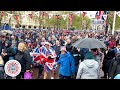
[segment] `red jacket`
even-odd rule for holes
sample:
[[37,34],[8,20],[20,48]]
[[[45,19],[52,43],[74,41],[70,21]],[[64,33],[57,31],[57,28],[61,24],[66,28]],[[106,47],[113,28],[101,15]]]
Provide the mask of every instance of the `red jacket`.
[[116,41],[109,41],[109,46],[107,47],[112,48],[116,46]]

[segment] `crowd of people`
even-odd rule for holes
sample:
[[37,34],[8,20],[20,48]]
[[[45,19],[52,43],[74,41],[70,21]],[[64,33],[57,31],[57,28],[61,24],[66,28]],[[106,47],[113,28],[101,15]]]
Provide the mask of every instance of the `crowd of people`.
[[[20,73],[16,78],[17,79],[24,79],[24,74],[27,72],[32,74],[35,71],[31,72],[34,68],[38,68],[40,70],[35,74],[38,74],[38,77],[34,79],[39,79],[39,76],[43,75],[42,79],[102,79],[100,78],[109,79],[114,79],[117,75],[117,78],[119,78],[120,70],[120,37],[119,33],[115,33],[115,35],[106,34],[104,31],[98,32],[86,32],[84,31],[70,32],[62,30],[51,30],[47,31],[37,30],[14,30],[12,34],[7,33],[5,32],[1,32],[0,35],[0,79],[11,79],[13,78],[5,74],[4,67],[7,61],[12,60],[17,60],[21,65],[22,69]],[[106,47],[107,48],[97,48],[93,49],[81,48],[76,48],[71,45],[79,39],[83,39],[84,38],[92,38],[99,39],[100,41],[105,43]],[[104,73],[104,75],[102,78],[100,70],[102,69]],[[58,73],[58,78],[54,78],[56,73]],[[50,74],[50,78],[48,78],[48,74]]]

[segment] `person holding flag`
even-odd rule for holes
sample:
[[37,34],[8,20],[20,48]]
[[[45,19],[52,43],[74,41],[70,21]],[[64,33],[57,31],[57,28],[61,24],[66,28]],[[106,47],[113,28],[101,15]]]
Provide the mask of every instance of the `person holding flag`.
[[57,57],[55,50],[52,48],[50,43],[48,42],[44,42],[44,46],[42,46],[40,50],[41,54],[40,52],[40,59],[42,63],[43,61],[44,65],[44,79],[48,78],[47,77],[48,72],[51,72],[51,79],[54,79],[54,71],[56,67],[56,63],[55,65],[56,61],[56,57]]

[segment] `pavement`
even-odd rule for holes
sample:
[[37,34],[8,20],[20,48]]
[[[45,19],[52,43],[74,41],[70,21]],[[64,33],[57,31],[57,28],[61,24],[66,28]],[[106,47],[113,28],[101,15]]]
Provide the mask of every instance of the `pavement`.
[[[38,68],[34,68],[33,71],[32,75],[33,79],[43,79],[43,74],[42,72],[41,76],[38,76]],[[55,79],[59,79],[59,75],[58,70],[59,67],[58,66],[55,72]],[[104,75],[104,74],[101,68],[100,71],[100,77],[103,77]],[[50,73],[51,74],[49,71],[47,78],[47,79],[51,79]],[[103,79],[105,78],[100,78]]]

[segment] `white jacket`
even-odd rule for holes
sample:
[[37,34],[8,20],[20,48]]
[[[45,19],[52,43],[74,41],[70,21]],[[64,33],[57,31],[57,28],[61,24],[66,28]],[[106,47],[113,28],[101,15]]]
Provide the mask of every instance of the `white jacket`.
[[99,63],[93,59],[87,59],[85,60],[79,64],[79,66],[76,79],[100,79],[100,70]]

